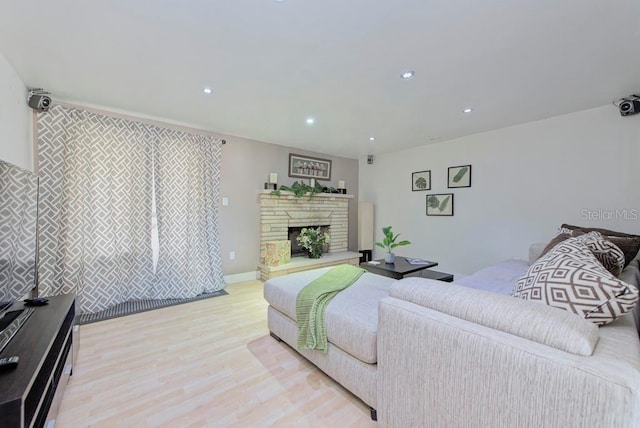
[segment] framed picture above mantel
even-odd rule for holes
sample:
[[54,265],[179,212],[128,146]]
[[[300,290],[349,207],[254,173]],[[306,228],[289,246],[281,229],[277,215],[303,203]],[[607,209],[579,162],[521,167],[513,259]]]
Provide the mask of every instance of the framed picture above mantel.
[[289,177],[306,178],[313,178],[319,180],[331,180],[331,173],[332,161],[330,160],[294,154],[290,153],[289,156]]

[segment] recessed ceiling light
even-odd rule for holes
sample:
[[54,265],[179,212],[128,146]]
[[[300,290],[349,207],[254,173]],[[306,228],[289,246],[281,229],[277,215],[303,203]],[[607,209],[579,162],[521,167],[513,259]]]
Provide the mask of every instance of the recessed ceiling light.
[[471,108],[465,108],[463,111],[463,113],[470,113],[474,110]]
[[311,125],[315,123],[315,119],[312,117],[310,117],[306,119],[306,123],[309,125]]
[[207,94],[207,95],[212,93],[212,89],[208,87],[205,87],[202,89],[203,93]]
[[373,142],[374,140],[375,142],[375,138],[376,137],[373,136],[369,137],[369,140]]
[[411,70],[407,70],[401,73],[401,78],[405,80],[407,80],[412,79],[415,75],[415,71]]

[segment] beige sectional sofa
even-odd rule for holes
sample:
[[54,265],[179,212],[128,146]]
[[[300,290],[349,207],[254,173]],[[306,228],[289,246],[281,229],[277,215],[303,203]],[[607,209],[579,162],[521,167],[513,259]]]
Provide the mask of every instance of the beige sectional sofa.
[[[529,267],[527,262],[511,260],[487,268],[453,283],[445,283],[422,278],[407,278],[397,281],[367,272],[353,285],[337,295],[326,309],[326,324],[329,346],[326,354],[315,351],[297,351],[377,411],[379,425],[394,427],[615,427],[640,426],[640,344],[637,327],[637,309],[608,325],[600,327],[573,314],[535,302],[515,298],[508,295],[517,279]],[[268,303],[268,326],[273,336],[296,348],[295,298],[297,291],[330,268],[323,268],[266,281],[264,293]],[[635,258],[619,276],[636,287],[640,282],[639,260]]]

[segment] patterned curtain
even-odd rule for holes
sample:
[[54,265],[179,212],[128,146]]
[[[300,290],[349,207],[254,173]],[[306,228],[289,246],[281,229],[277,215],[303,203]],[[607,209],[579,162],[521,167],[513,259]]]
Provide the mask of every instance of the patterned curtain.
[[57,105],[38,116],[38,150],[39,172],[41,178],[39,286],[42,295],[53,295],[72,292],[79,296],[80,312],[92,313],[127,300],[148,298],[153,296],[153,268],[151,253],[152,142],[145,125],[120,119],[62,107]]
[[156,128],[155,161],[156,206],[158,223],[159,253],[157,272],[158,295],[162,298],[191,297],[204,292],[212,292],[224,288],[218,228],[218,208],[221,155],[221,141],[210,137],[166,129]]
[[0,308],[5,303],[21,298],[29,292],[35,285],[36,220],[37,216],[38,188],[38,179],[36,175],[4,161],[0,160],[0,285]]
[[[221,141],[208,137],[170,130],[122,119],[55,105],[48,111],[38,114],[38,152],[41,199],[39,220],[40,236],[39,286],[42,296],[73,292],[79,296],[80,313],[92,313],[129,300],[191,297],[224,288],[217,223],[217,205],[219,186]],[[155,274],[153,263],[152,222],[154,198],[158,223],[159,257]]]

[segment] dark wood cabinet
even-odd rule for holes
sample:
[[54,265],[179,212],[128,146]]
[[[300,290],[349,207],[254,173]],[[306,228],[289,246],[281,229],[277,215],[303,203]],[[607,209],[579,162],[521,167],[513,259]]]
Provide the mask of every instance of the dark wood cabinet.
[[[50,421],[54,420],[67,382],[72,370],[77,344],[75,321],[75,297],[71,295],[50,297],[48,306],[35,307],[33,313],[2,352],[0,357],[19,356],[18,366],[13,370],[0,371],[0,426],[4,428],[43,427]],[[13,310],[23,309],[23,302],[14,304]]]

